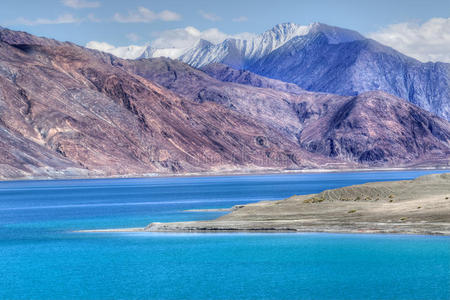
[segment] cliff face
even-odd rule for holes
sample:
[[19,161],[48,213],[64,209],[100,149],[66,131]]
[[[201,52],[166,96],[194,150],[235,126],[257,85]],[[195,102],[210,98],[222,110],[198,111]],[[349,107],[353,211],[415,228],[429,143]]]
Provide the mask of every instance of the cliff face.
[[430,114],[411,104],[397,98],[381,93],[368,94],[357,98],[307,92],[299,94],[288,93],[271,88],[259,88],[254,86],[220,81],[179,61],[160,59],[130,61],[68,43],[63,43],[5,29],[0,29],[0,176],[4,178],[18,178],[26,176],[48,176],[52,177],[97,175],[101,176],[158,173],[165,174],[204,171],[275,169],[294,169],[328,167],[393,166],[445,163],[449,155],[449,123]]

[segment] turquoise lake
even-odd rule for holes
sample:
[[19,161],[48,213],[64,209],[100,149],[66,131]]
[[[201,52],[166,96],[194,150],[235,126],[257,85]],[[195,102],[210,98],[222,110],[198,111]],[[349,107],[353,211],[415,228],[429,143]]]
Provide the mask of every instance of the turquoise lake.
[[202,177],[33,181],[0,182],[0,299],[421,299],[450,299],[450,238],[437,236],[298,233],[275,234],[271,233],[209,234],[113,233],[74,233],[79,229],[142,227],[154,222],[212,219],[224,214],[215,212],[185,212],[186,209],[219,208],[263,200],[277,200],[296,194],[309,194],[332,188],[373,181],[410,179],[422,175],[441,171],[399,171],[394,172],[329,173],[315,174]]

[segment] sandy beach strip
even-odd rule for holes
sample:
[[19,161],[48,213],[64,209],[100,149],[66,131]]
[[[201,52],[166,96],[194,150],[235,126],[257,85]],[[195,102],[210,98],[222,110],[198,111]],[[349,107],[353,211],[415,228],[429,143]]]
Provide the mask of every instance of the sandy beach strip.
[[310,232],[387,233],[441,235],[450,235],[450,173],[426,175],[410,180],[368,183],[324,191],[318,194],[304,195],[297,195],[283,200],[273,201],[265,201],[244,205],[240,205],[230,208],[231,212],[215,220],[165,223],[154,222],[143,228],[135,228],[92,230],[83,232],[235,232],[239,231],[248,232]]

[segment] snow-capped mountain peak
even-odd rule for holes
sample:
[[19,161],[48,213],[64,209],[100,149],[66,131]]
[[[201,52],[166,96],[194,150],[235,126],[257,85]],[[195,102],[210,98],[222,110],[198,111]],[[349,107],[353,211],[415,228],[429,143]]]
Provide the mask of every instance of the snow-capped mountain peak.
[[365,37],[355,31],[338,27],[332,26],[325,24],[316,22],[311,24],[308,32],[309,34],[318,33],[324,33],[327,38],[329,44],[336,44],[348,42],[365,39]]
[[201,67],[214,62],[221,62],[236,68],[242,68],[281,47],[294,38],[297,38],[320,32],[326,35],[330,44],[350,41],[364,39],[358,32],[352,31],[316,22],[309,25],[300,25],[293,23],[281,23],[266,31],[260,34],[237,38],[236,37],[228,38],[219,43],[215,44],[208,40],[199,38],[197,42],[191,46],[185,48],[169,47],[154,47],[153,45],[143,46],[114,47],[105,43],[92,42],[87,45],[87,47],[111,53],[120,57],[129,59],[161,57],[168,57],[174,59],[179,59],[195,67]]
[[223,62],[236,68],[242,68],[249,62],[256,60],[280,47],[293,38],[299,36],[307,35],[313,27],[315,23],[305,26],[292,23],[283,23],[275,26],[271,29],[265,32],[246,39],[230,38],[225,40],[221,43],[214,45],[209,45],[205,47],[202,45],[197,45],[179,57],[179,59],[195,67],[201,67],[214,62]]

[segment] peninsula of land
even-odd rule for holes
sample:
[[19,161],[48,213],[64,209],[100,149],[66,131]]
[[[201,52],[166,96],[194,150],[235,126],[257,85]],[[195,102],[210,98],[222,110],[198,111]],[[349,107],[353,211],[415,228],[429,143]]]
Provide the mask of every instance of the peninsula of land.
[[286,199],[277,201],[266,201],[233,207],[230,213],[215,220],[166,223],[152,223],[143,228],[96,230],[84,231],[85,232],[231,232],[241,231],[246,232],[260,231],[265,232],[325,232],[348,233],[392,233],[442,235],[450,235],[450,173],[421,176],[413,180],[368,183],[323,191],[317,194],[303,195],[296,195]]

